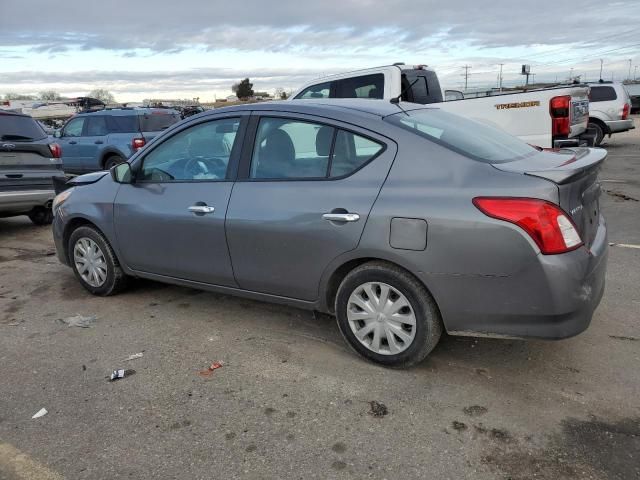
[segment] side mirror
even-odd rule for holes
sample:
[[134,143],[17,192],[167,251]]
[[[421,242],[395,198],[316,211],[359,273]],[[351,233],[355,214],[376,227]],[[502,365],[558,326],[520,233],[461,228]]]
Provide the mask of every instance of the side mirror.
[[58,130],[55,130],[53,136],[56,138],[61,138],[62,136],[62,132],[59,128]]
[[133,183],[133,174],[131,169],[131,165],[127,162],[123,162],[114,166],[110,169],[110,173],[112,178],[116,183],[125,184],[129,184]]

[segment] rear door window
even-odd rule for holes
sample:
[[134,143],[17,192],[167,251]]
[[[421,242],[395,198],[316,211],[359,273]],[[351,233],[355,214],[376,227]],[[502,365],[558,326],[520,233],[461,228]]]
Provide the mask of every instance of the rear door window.
[[589,98],[590,102],[596,102],[616,100],[617,96],[614,88],[610,86],[595,86],[591,88]]
[[300,120],[264,117],[260,121],[253,152],[250,177],[256,179],[325,179],[331,177],[343,177],[356,171],[384,150],[384,146],[377,142],[350,132],[327,125]]
[[297,99],[308,99],[325,98],[329,98],[330,94],[331,86],[331,82],[325,82],[318,84],[314,85],[307,88],[295,97]]
[[29,117],[18,115],[10,115],[0,114],[0,140],[26,141],[37,140],[45,138],[46,134],[39,124]]
[[87,119],[87,136],[102,136],[107,135],[108,131],[107,130],[106,118],[103,116],[92,116]]
[[138,121],[138,115],[118,116],[112,115],[105,117],[108,130],[111,133],[132,133],[139,132]]
[[335,98],[363,98],[382,99],[384,92],[384,73],[347,78],[336,81]]
[[142,132],[153,132],[165,130],[180,120],[180,116],[176,113],[156,112],[140,116],[140,128]]

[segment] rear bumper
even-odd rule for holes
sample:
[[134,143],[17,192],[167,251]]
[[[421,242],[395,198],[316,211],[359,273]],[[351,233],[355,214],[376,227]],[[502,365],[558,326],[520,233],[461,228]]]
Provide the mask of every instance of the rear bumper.
[[536,265],[531,265],[514,275],[503,277],[460,277],[450,280],[449,287],[465,293],[466,298],[450,305],[440,305],[445,326],[450,334],[457,335],[521,338],[560,339],[574,336],[587,329],[604,293],[606,268],[608,255],[607,233],[604,219],[600,216],[600,226],[590,250],[584,247],[561,255],[538,255]]
[[0,191],[0,214],[27,212],[36,207],[49,207],[55,196],[54,189],[45,189],[41,190]]
[[610,133],[617,133],[627,131],[635,128],[634,124],[632,119],[627,119],[625,120],[606,121],[605,123]]

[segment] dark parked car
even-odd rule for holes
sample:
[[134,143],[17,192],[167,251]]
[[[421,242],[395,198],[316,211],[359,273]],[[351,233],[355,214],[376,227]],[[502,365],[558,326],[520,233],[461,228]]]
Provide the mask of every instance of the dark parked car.
[[111,295],[123,288],[129,275],[333,313],[347,342],[363,356],[385,365],[404,366],[419,362],[436,346],[442,332],[516,337],[565,338],[586,330],[603,293],[607,254],[607,233],[599,207],[598,169],[607,152],[588,148],[552,152],[539,150],[501,131],[429,107],[378,100],[311,101],[264,103],[220,109],[190,118],[171,128],[131,159],[109,171],[77,177],[55,200],[54,238],[60,260],[71,267],[81,284],[94,295]]
[[51,223],[52,218],[51,205],[55,195],[53,183],[53,177],[64,178],[62,169],[61,150],[59,145],[50,141],[40,124],[30,116],[18,113],[0,111],[0,217],[27,215],[34,224],[41,225]]
[[139,108],[117,108],[81,113],[72,117],[56,135],[63,149],[63,160],[64,172],[78,174],[101,170],[107,170],[116,164],[121,163],[161,132],[181,119],[178,111],[167,109]]

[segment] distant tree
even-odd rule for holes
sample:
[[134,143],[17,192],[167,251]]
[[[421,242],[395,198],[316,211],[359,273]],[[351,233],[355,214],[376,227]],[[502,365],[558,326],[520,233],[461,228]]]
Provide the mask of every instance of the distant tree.
[[47,90],[45,91],[41,91],[38,95],[38,99],[44,101],[54,101],[59,100],[61,99],[61,95],[57,92],[53,90]]
[[35,100],[35,97],[32,95],[28,95],[20,94],[12,92],[9,92],[4,95],[4,99],[7,100]]
[[88,93],[88,97],[95,98],[107,104],[115,103],[115,98],[112,93],[105,89],[95,89]]
[[289,96],[285,91],[282,91],[279,96],[280,99],[282,100],[286,100]]
[[254,94],[253,88],[253,84],[250,82],[249,78],[245,78],[245,79],[239,82],[232,85],[232,90],[236,95],[240,99],[252,97]]

